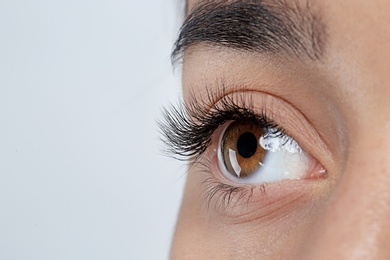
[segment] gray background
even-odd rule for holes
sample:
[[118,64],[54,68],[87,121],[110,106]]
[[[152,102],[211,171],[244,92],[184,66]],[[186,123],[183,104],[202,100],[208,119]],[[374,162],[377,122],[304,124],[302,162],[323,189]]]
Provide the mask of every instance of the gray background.
[[181,18],[179,0],[127,1],[116,0],[104,1],[71,0],[63,1],[6,1],[0,2],[0,259],[166,259],[183,187],[185,166],[162,156],[155,120],[159,118],[161,106],[177,100],[180,93],[179,73],[173,73],[169,58],[170,52]]

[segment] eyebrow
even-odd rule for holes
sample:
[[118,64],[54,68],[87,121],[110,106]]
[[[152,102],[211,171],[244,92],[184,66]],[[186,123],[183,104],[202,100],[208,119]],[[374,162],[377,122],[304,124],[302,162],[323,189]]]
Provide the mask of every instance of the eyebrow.
[[295,56],[301,59],[305,57],[315,61],[321,59],[324,54],[327,35],[325,25],[322,20],[321,12],[314,12],[309,2],[303,5],[296,2],[288,3],[284,0],[267,1],[261,0],[219,1],[201,1],[193,7],[180,30],[179,36],[174,45],[174,49],[171,56],[174,63],[181,58],[188,47],[198,44],[226,47],[242,51],[277,54],[281,53]]

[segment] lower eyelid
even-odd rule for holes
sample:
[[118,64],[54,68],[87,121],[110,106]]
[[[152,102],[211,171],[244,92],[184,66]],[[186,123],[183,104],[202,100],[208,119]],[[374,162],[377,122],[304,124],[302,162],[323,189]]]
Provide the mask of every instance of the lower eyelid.
[[[295,211],[301,206],[307,206],[308,200],[312,200],[318,198],[312,194],[318,191],[321,184],[312,180],[286,180],[278,182],[254,185],[241,185],[237,187],[241,190],[231,194],[230,202],[222,201],[225,195],[216,193],[213,197],[203,198],[208,210],[212,208],[215,213],[223,217],[223,223],[228,224],[240,224],[255,221],[260,221],[265,224],[290,214]],[[205,176],[206,180],[202,183],[203,187],[204,196],[207,196],[207,192],[212,192],[213,187],[218,183],[225,184],[215,176]],[[207,210],[207,215],[210,214]]]
[[296,210],[297,210],[298,204],[302,203],[304,198],[308,193],[303,189],[298,189],[295,181],[286,181],[282,183],[266,185],[263,189],[258,190],[254,189],[251,199],[245,204],[239,204],[225,213],[226,220],[231,223],[238,224],[256,221],[261,221],[263,224],[285,216]]
[[237,207],[224,213],[224,224],[239,224],[255,222],[259,223],[263,226],[267,226],[281,219],[283,220],[289,217],[298,212],[300,208],[306,207],[309,203],[310,197],[302,191],[286,193],[284,197],[279,197],[279,199],[275,199],[267,198],[267,200],[260,200],[248,203],[245,207]]

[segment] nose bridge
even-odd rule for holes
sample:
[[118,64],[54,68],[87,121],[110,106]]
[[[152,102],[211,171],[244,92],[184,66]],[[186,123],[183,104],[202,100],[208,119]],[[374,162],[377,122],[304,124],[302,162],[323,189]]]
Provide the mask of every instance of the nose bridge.
[[[328,205],[321,214],[308,244],[312,244],[310,251],[315,259],[321,258],[328,259],[390,259],[390,249],[388,241],[390,241],[390,138],[381,133],[376,133],[371,136],[366,133],[356,140],[352,140],[347,165],[334,189],[331,193]],[[377,128],[381,131],[385,130]],[[375,140],[372,136],[376,136]]]

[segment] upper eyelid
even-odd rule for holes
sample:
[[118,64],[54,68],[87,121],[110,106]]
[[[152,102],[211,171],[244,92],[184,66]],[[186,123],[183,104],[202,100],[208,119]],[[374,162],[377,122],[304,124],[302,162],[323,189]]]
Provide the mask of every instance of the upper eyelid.
[[[301,91],[307,88],[307,92],[312,90],[311,84],[315,84],[319,80],[328,81],[323,77],[311,79],[307,82],[304,80],[293,80],[291,85],[287,82],[283,75],[278,73],[274,75],[272,65],[270,71],[266,70],[261,75],[254,83],[248,74],[244,74],[247,78],[241,79],[230,78],[223,74],[214,78],[206,78],[199,81],[193,85],[186,85],[190,91],[190,95],[185,95],[187,101],[191,102],[192,99],[208,100],[207,96],[211,92],[215,99],[208,103],[212,105],[215,101],[230,95],[248,95],[260,93],[269,98],[282,101],[288,105],[294,113],[299,114],[299,118],[306,124],[311,131],[306,132],[310,135],[306,139],[317,142],[317,144],[312,146],[317,149],[317,154],[323,154],[324,159],[329,165],[333,164],[338,153],[334,149],[334,145],[332,145],[333,138],[331,139],[323,132],[324,126],[318,123],[318,117],[314,117],[312,112],[306,110],[302,111],[302,100],[294,96],[297,93],[305,93]],[[294,139],[299,140],[299,136],[295,135],[300,131],[287,131]],[[279,107],[272,108],[268,109],[268,117],[272,120],[272,112]],[[298,70],[293,73],[299,73],[304,67],[297,66]],[[262,63],[257,69],[263,69]],[[202,89],[195,93],[193,89]],[[273,77],[266,78],[270,73]],[[239,73],[245,73],[240,68]],[[261,102],[270,104],[270,102],[262,101]],[[327,116],[328,120],[332,120],[332,118]],[[341,170],[335,168],[335,172]],[[323,127],[317,130],[316,127]],[[338,140],[341,138],[336,136]],[[254,104],[258,103],[257,100]],[[306,100],[304,103],[307,104]]]
[[[321,154],[325,161],[330,162],[334,161],[333,155],[330,151],[328,144],[323,139],[313,126],[310,120],[305,115],[301,113],[299,109],[283,97],[277,96],[271,93],[252,88],[244,85],[239,85],[233,86],[225,84],[223,89],[217,92],[221,95],[227,92],[226,96],[233,95],[241,96],[260,95],[264,97],[262,100],[253,100],[251,105],[253,110],[265,110],[267,113],[267,119],[275,122],[279,125],[283,126],[283,130],[291,137],[299,142],[305,150],[313,151],[313,148],[317,148],[314,153],[317,157]],[[285,125],[287,118],[294,118],[299,121],[300,121],[298,125],[300,125],[306,129],[289,129],[295,126],[298,124],[290,124],[290,126]],[[283,105],[274,105],[276,101],[278,103],[283,103]],[[309,144],[302,140],[308,140]],[[260,107],[258,107],[258,103],[261,103]],[[279,111],[281,109],[284,111]]]

